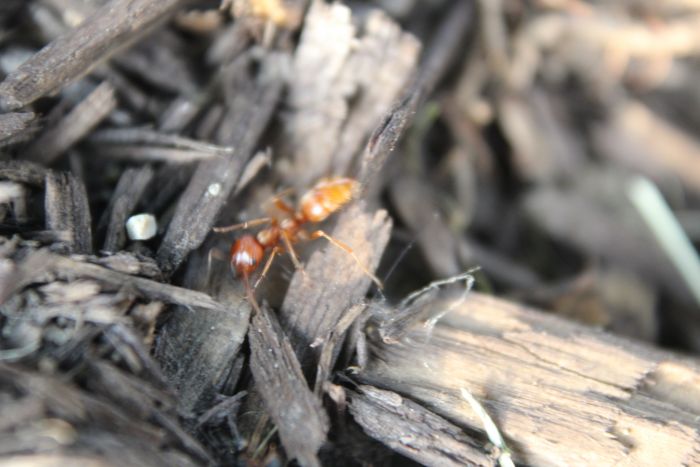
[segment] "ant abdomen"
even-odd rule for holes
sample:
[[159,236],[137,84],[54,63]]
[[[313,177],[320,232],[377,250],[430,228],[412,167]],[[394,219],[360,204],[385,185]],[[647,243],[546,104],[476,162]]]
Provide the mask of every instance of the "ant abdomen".
[[358,186],[358,182],[352,179],[343,177],[335,177],[322,180],[309,191],[303,195],[300,201],[300,221],[305,222],[317,223],[323,221],[331,214],[337,211],[351,200]]

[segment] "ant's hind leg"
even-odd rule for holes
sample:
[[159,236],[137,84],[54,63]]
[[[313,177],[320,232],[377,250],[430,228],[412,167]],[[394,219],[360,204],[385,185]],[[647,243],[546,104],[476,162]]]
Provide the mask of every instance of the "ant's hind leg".
[[350,246],[334,238],[322,230],[316,230],[309,235],[311,239],[325,238],[327,240],[333,245],[343,250],[348,253],[368,277],[370,277],[375,284],[381,289],[383,288],[382,282],[370,271],[362,263]]
[[245,229],[259,225],[269,223],[273,220],[269,217],[262,218],[250,220],[240,223],[227,226],[215,227],[214,226],[212,230],[217,233],[225,233],[230,232],[236,230]]

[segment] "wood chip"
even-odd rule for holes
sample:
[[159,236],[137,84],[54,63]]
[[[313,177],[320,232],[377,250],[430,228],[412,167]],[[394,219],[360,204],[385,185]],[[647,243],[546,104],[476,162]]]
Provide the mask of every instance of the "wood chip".
[[292,163],[291,170],[284,175],[290,184],[299,188],[308,186],[327,173],[347,173],[353,156],[358,153],[363,142],[382,115],[388,111],[414,69],[420,49],[417,39],[401,30],[395,22],[378,10],[373,10],[364,20],[361,29],[353,25],[351,8],[341,4],[326,4],[315,0],[310,8],[294,61],[293,79],[289,84],[287,103],[292,109],[285,121],[285,129],[289,139]]
[[18,109],[27,105],[39,98],[55,92],[86,73],[119,50],[135,41],[157,23],[166,19],[179,7],[184,4],[186,0],[111,0],[78,26],[69,31],[46,46],[9,75],[0,84],[0,108],[8,110]]
[[67,252],[88,254],[92,252],[92,238],[91,219],[86,190],[82,182],[70,173],[49,172],[46,176],[46,194],[45,198],[46,226],[47,230],[64,231],[69,232],[70,241],[66,243]]
[[13,160],[9,161],[0,161],[0,179],[8,180],[31,185],[35,187],[44,187],[45,180],[48,172],[46,168],[31,162],[19,160]]
[[[304,268],[304,272],[297,271],[293,277],[280,311],[280,319],[293,344],[302,366],[306,369],[315,367],[320,349],[313,349],[309,346],[318,339],[325,338],[335,328],[343,313],[364,297],[371,283],[371,278],[367,276],[347,252],[332,245],[326,245],[312,254]],[[364,212],[363,203],[355,203],[338,216],[338,222],[331,235],[351,247],[358,258],[370,271],[374,271],[389,239],[391,224],[385,211],[379,211],[372,214]]]
[[[692,465],[700,462],[698,447],[700,443],[696,420],[700,410],[700,393],[695,386],[700,374],[698,362],[591,329],[499,299],[472,293],[462,304],[443,317],[433,329],[417,325],[400,343],[386,344],[379,339],[370,341],[372,356],[359,377],[361,381],[399,393],[464,428],[483,431],[482,422],[459,393],[465,388],[484,406],[513,450],[515,463],[542,465],[585,465],[624,462],[634,465],[648,465],[652,458],[655,465]],[[434,304],[437,311],[451,303],[439,299]],[[676,388],[670,392],[656,387]]]
[[14,113],[9,113],[0,115],[0,146],[4,145],[10,139],[26,130],[37,116],[32,112],[16,112]]
[[401,454],[423,465],[458,466],[496,466],[495,459],[486,454],[483,444],[467,436],[460,428],[412,401],[392,392],[361,384],[356,391],[349,391],[350,401],[350,412],[357,423],[373,438],[385,444]]
[[157,257],[162,270],[167,274],[174,272],[189,252],[200,246],[212,228],[221,208],[236,185],[246,162],[252,155],[258,139],[267,125],[281,93],[284,73],[283,66],[289,58],[282,53],[268,55],[260,65],[260,71],[257,77],[241,76],[239,86],[245,90],[236,94],[236,101],[232,105],[220,128],[217,139],[220,144],[235,147],[235,152],[225,157],[200,163],[188,186],[179,201],[173,218],[159,249]]
[[26,159],[46,165],[50,164],[67,150],[83,138],[116,108],[116,101],[113,88],[108,82],[104,82],[98,86],[54,126],[48,129],[33,142],[24,155]]
[[250,366],[256,386],[272,419],[277,427],[282,444],[288,456],[304,466],[321,466],[316,454],[326,439],[329,426],[328,419],[319,399],[310,391],[294,352],[275,317],[267,307],[263,306],[261,312],[254,314],[248,334],[251,350],[251,359]]

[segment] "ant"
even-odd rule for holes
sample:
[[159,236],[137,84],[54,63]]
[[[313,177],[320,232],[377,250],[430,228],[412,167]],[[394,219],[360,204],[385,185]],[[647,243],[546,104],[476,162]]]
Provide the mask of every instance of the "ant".
[[[349,246],[319,229],[310,233],[303,228],[304,224],[315,224],[321,222],[350,202],[360,183],[353,179],[344,177],[331,177],[320,180],[300,198],[297,210],[282,199],[285,192],[279,194],[272,198],[272,202],[281,215],[272,215],[229,226],[213,228],[214,232],[221,233],[267,224],[269,225],[255,234],[246,234],[235,240],[231,247],[230,256],[230,264],[236,275],[243,277],[249,297],[253,297],[253,292],[266,275],[276,255],[286,251],[297,269],[304,270],[292,245],[300,241],[324,238],[333,245],[347,252],[362,269],[377,285],[381,290],[382,282],[365,267]],[[249,279],[264,257],[266,249],[271,251],[259,277],[251,289]]]

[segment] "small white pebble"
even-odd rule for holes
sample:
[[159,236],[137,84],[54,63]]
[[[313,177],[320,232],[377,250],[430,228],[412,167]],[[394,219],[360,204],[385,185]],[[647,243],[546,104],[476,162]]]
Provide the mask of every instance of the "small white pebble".
[[208,191],[209,195],[213,196],[217,196],[221,191],[221,184],[219,183],[213,183],[208,186]]
[[157,222],[155,217],[150,214],[139,214],[130,217],[126,223],[126,228],[128,236],[130,240],[148,240],[154,237],[157,232]]

